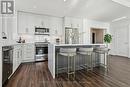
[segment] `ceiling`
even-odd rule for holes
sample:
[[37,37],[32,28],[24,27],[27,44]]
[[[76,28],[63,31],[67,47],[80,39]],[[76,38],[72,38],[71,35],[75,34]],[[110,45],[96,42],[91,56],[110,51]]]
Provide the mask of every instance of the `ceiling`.
[[113,0],[66,0],[66,2],[63,1],[65,0],[16,0],[16,9],[20,11],[31,12],[41,14],[45,14],[55,16],[61,17],[68,16],[77,17],[81,17],[95,20],[100,21],[106,22],[110,22],[115,19],[125,16],[130,16],[130,7],[127,7],[112,1]]

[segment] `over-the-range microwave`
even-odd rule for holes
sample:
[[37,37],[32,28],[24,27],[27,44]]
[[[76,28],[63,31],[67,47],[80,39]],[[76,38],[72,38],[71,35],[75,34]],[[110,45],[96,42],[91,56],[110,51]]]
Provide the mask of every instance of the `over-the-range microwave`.
[[35,27],[35,34],[38,35],[43,35],[41,34],[46,35],[44,34],[49,35],[49,28],[45,28]]

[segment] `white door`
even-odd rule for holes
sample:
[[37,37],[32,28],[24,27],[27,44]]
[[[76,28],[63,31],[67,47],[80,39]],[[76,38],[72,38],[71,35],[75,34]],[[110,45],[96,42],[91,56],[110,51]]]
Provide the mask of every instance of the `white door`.
[[129,55],[129,37],[128,33],[129,29],[128,31],[129,28],[128,25],[122,25],[124,26],[120,26],[116,28],[116,46],[118,47],[115,48],[117,52],[117,54],[121,56],[125,56],[128,57]]

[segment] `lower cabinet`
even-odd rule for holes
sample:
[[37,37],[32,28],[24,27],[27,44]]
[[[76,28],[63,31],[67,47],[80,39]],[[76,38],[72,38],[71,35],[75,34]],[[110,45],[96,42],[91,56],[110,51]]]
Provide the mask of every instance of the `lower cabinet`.
[[13,72],[15,72],[17,68],[18,68],[21,63],[28,62],[34,62],[35,60],[34,55],[35,57],[35,45],[34,44],[30,44],[26,43],[28,44],[20,44],[14,45],[13,56]]
[[22,53],[23,51],[22,50],[23,46],[21,45],[16,45],[14,46],[13,57],[13,72],[15,72],[18,67],[21,63],[22,61],[22,56],[23,58]]
[[22,62],[34,62],[35,60],[34,56],[35,58],[35,45],[33,44],[26,44],[24,45],[23,46],[23,57]]

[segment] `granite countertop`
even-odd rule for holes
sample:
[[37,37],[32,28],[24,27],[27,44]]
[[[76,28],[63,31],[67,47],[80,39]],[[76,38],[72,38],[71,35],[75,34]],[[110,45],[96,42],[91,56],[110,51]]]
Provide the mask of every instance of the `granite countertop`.
[[7,43],[9,44],[5,43],[7,44],[3,43],[2,46],[11,46],[20,45],[33,44],[35,43]]
[[88,46],[86,45],[91,46],[98,46],[96,45],[100,46],[103,45],[103,46],[107,44],[55,44],[55,46]]

